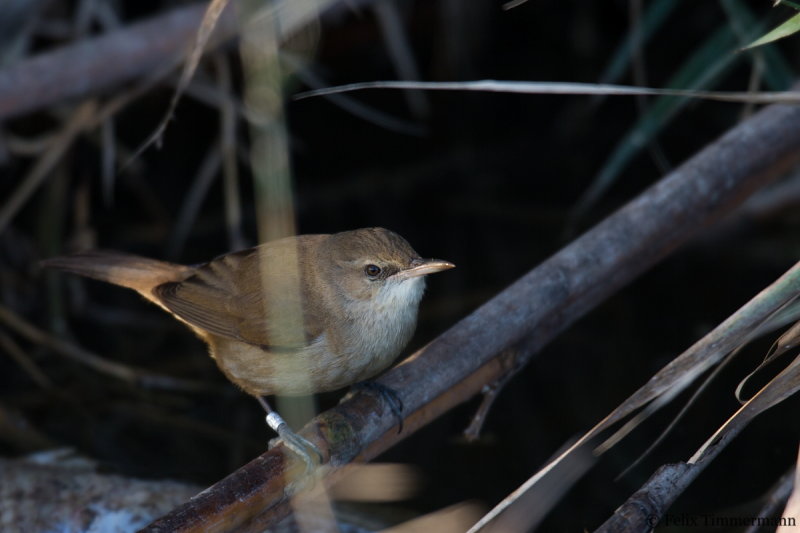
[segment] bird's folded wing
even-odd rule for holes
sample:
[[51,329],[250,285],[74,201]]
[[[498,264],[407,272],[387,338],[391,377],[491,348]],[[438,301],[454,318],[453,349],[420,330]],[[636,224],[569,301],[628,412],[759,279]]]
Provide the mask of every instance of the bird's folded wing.
[[184,281],[167,283],[154,288],[154,294],[166,308],[190,324],[212,334],[260,346],[269,350],[287,352],[303,349],[322,333],[321,322],[310,315],[309,305],[304,305],[302,293],[298,290],[274,283],[265,288],[260,271],[253,263],[257,258],[255,253],[249,255],[243,253],[222,257],[198,268],[195,274]]

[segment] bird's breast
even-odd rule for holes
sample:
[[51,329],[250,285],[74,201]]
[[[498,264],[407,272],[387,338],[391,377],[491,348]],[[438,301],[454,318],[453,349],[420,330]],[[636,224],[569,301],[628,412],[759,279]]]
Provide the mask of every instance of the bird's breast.
[[422,279],[406,281],[384,287],[372,300],[360,303],[351,307],[351,312],[341,329],[346,332],[346,336],[339,341],[338,351],[351,369],[355,377],[351,383],[371,378],[389,366],[411,339],[416,326],[418,306],[424,287]]
[[370,378],[387,368],[400,353],[412,337],[416,324],[418,305],[424,285],[410,280],[397,288],[379,294],[372,300],[352,303],[349,313],[335,317],[321,335],[302,348],[292,352],[272,352],[262,347],[239,341],[218,337],[207,339],[218,365],[228,378],[252,395],[301,395],[336,390]]

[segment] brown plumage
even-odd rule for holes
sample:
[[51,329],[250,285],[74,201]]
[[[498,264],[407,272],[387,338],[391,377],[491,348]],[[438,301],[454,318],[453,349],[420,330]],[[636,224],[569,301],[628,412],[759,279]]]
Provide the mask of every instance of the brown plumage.
[[200,266],[186,266],[115,252],[92,251],[46,260],[43,265],[134,289],[181,320],[209,345],[210,353],[227,377],[251,395],[287,394],[296,395],[337,389],[372,377],[390,365],[410,339],[415,327],[418,305],[424,289],[424,275],[453,267],[448,261],[423,260],[401,236],[382,228],[370,228],[327,235],[304,235],[270,242],[247,250],[226,254]]

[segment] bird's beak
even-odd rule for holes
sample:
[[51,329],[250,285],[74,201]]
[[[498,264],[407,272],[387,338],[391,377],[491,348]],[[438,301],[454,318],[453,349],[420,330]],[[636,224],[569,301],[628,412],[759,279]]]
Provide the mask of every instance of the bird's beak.
[[447,261],[435,259],[415,259],[411,261],[410,267],[400,271],[395,274],[392,277],[396,279],[407,279],[427,275],[456,267],[453,263]]

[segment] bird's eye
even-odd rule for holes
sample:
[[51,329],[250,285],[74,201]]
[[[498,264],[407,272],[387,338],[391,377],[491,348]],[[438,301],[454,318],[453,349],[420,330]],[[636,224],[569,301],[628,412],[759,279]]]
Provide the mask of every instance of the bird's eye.
[[381,268],[376,265],[372,264],[369,264],[365,266],[364,270],[366,275],[373,278],[378,276],[381,272]]

